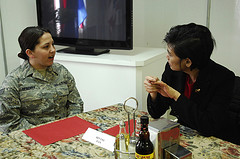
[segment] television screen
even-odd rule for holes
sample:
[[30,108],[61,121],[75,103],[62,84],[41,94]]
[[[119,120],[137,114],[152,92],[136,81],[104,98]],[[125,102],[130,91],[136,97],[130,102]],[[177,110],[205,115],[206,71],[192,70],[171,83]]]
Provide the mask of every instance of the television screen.
[[132,49],[133,45],[132,26],[132,0],[36,0],[37,4],[38,25],[42,27],[46,28],[50,30],[56,45],[72,46],[62,51],[67,53],[90,54],[96,54],[105,53],[109,51],[109,49],[121,49],[128,50]]

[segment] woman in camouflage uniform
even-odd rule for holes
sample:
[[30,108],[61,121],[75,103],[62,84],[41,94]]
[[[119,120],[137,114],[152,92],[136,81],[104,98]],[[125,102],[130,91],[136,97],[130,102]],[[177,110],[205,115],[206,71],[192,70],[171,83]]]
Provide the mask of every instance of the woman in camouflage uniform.
[[54,42],[49,31],[43,28],[37,27],[28,27],[23,30],[18,39],[22,51],[17,55],[21,58],[25,60],[22,65],[21,65],[10,73],[5,79],[0,90],[0,131],[7,133],[14,130],[23,129],[27,129],[34,125],[40,124],[58,119],[67,117],[79,113],[83,112],[83,102],[79,94],[75,84],[74,78],[66,68],[60,64],[53,62],[56,51],[54,46]]

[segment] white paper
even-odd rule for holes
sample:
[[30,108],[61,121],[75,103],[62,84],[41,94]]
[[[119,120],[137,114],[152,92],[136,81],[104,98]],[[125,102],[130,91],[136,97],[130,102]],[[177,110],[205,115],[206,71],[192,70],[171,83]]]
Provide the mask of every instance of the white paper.
[[158,138],[158,130],[150,126],[148,127],[149,129],[148,128],[150,135],[150,139],[152,142],[154,146],[155,156],[155,158],[158,158],[158,149],[159,151],[158,146],[158,140],[157,142]]
[[148,128],[150,135],[150,139],[151,141],[154,145],[155,147],[155,143],[157,138],[158,132],[154,131],[150,126],[149,129]]
[[105,133],[100,132],[91,128],[88,128],[86,132],[85,133],[82,138],[85,140],[90,142],[94,144],[104,148],[108,150],[113,152],[114,150],[115,137],[109,135]]

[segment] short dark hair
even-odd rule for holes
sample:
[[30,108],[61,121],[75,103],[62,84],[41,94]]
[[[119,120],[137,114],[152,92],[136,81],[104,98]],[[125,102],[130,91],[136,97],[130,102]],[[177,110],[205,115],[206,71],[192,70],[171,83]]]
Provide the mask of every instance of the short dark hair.
[[179,25],[172,27],[166,35],[164,39],[165,42],[172,47],[176,55],[177,56],[181,59],[189,58],[192,62],[191,69],[197,68],[200,69],[204,67],[210,60],[210,57],[214,48],[214,45],[216,45],[215,41],[210,31],[207,27],[193,23],[188,23],[190,24]]
[[22,52],[18,53],[18,57],[19,57],[25,60],[28,60],[29,58],[26,53],[26,51],[27,49],[34,50],[36,45],[39,43],[39,39],[45,32],[50,33],[50,31],[44,28],[37,26],[32,26],[28,27],[23,30],[18,38],[19,46],[20,44],[21,51]]

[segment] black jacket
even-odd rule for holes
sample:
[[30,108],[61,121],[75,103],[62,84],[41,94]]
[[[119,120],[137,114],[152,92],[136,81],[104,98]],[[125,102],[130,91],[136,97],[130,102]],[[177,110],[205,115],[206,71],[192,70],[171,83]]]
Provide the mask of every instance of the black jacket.
[[[228,111],[229,109],[229,105],[233,92],[235,76],[233,72],[211,60],[206,67],[200,70],[199,75],[193,87],[191,95],[189,99],[184,96],[184,91],[186,79],[186,75],[184,72],[172,71],[167,62],[165,70],[162,76],[162,80],[170,86],[182,93],[176,102],[172,99],[163,97],[159,93],[155,102],[152,102],[149,94],[148,98],[148,111],[153,118],[158,118],[163,115],[170,106],[172,110],[171,114],[177,117],[180,124],[187,126],[198,131],[201,135],[208,136],[215,136],[235,143],[232,138],[231,140],[232,133],[230,132],[236,125],[230,120]],[[234,128],[234,133],[238,130]],[[237,133],[233,136],[238,136]]]

